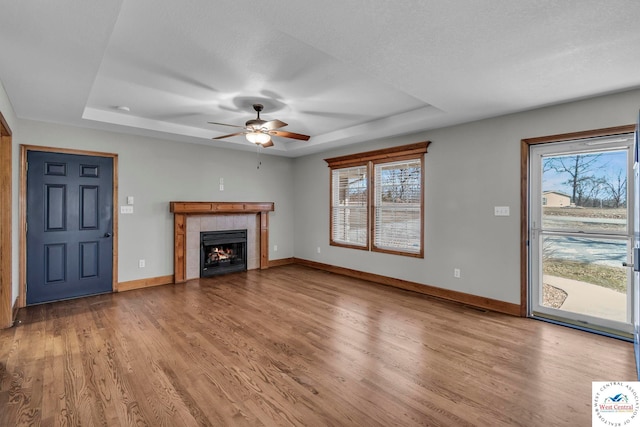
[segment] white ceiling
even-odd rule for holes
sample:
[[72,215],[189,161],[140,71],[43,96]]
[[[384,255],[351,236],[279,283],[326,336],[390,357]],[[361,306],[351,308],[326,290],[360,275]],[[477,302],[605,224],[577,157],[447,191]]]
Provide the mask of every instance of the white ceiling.
[[[325,0],[321,1],[277,0],[55,0],[0,0],[0,77],[18,117],[252,151],[254,147],[241,136],[213,142],[211,138],[234,132],[233,128],[207,124],[208,120],[239,125],[256,116],[251,104],[264,103],[263,120],[279,119],[290,124],[282,130],[311,135],[309,142],[274,137],[275,146],[267,149],[270,154],[294,157],[370,139],[405,134],[628,89],[640,87],[640,0],[396,0]],[[120,111],[117,106],[130,107],[130,112]]]

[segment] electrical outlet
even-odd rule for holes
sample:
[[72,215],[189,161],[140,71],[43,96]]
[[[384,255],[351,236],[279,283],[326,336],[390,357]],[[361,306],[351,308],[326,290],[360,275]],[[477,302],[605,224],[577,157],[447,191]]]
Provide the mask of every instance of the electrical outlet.
[[275,245],[273,247],[274,252],[277,252],[278,251],[278,247],[279,246]]
[[146,264],[146,261],[144,259],[140,259],[138,263],[140,269],[141,268],[145,268]]
[[219,184],[219,191],[224,191],[224,184]]
[[321,253],[321,249],[319,245],[317,248],[317,252],[318,254]]
[[458,268],[454,268],[454,278],[460,278],[461,276],[461,270]]

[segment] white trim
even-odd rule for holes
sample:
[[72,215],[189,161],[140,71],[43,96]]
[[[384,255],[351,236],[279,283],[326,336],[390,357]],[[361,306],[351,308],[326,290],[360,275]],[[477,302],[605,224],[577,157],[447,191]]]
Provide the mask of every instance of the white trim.
[[[543,238],[550,236],[572,236],[578,239],[583,238],[621,240],[627,241],[627,259],[631,256],[631,245],[633,234],[632,220],[633,216],[633,194],[632,163],[632,138],[621,138],[617,134],[615,139],[607,141],[618,145],[605,147],[605,142],[602,138],[598,138],[598,149],[586,148],[592,139],[543,144],[530,146],[530,168],[529,173],[530,177],[529,200],[530,211],[529,240],[530,244],[529,257],[530,274],[528,312],[530,316],[548,317],[552,319],[564,318],[569,323],[598,330],[610,330],[619,331],[623,334],[629,334],[633,332],[633,296],[632,275],[631,268],[627,273],[626,322],[613,320],[549,307],[542,305],[542,278]],[[542,220],[542,159],[547,156],[557,156],[583,153],[608,152],[615,150],[627,150],[627,227],[625,231],[602,231],[586,232],[580,229],[561,228],[557,229],[544,228]],[[626,144],[620,144],[621,140],[626,140]]]

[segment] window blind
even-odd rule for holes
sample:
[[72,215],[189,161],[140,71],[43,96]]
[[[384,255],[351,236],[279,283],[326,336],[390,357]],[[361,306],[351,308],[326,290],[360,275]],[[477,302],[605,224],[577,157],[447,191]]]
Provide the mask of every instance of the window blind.
[[367,247],[368,225],[367,210],[368,200],[368,188],[367,165],[332,170],[332,240],[339,243],[357,246]]
[[419,158],[411,160],[379,163],[374,166],[375,189],[374,202],[374,244],[375,248],[414,253],[420,253],[421,249],[421,162]]

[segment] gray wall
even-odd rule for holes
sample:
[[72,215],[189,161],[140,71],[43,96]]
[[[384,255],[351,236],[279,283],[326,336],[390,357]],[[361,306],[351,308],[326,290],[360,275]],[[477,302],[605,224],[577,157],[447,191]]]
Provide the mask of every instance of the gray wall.
[[[420,134],[370,142],[297,159],[294,166],[294,197],[295,203],[294,252],[296,257],[491,298],[518,304],[520,295],[520,140],[526,138],[630,124],[635,124],[640,104],[640,90],[586,100],[425,132]],[[419,259],[329,246],[329,169],[323,159],[337,156],[416,142],[432,140],[425,158],[425,258]],[[507,217],[494,217],[494,206],[509,206],[511,215]],[[461,279],[453,278],[453,268],[461,268]]]
[[[640,101],[640,91],[632,91],[392,139],[380,140],[296,159],[262,155],[262,166],[257,170],[256,154],[131,135],[16,119],[5,92],[0,87],[0,106],[14,133],[14,236],[14,271],[13,296],[17,298],[18,212],[17,186],[19,179],[18,144],[60,147],[115,153],[119,155],[119,203],[124,204],[127,196],[135,196],[135,214],[119,216],[119,282],[173,274],[173,226],[167,203],[172,200],[221,201],[274,201],[276,209],[270,216],[270,259],[296,257],[398,278],[519,304],[520,139],[525,138],[635,123]],[[329,171],[323,158],[427,140],[432,141],[425,163],[425,259],[419,259],[339,248],[329,246]],[[498,205],[511,207],[510,217],[493,217],[493,207]],[[225,179],[225,192],[217,190],[220,176]],[[453,268],[461,268],[461,279],[453,279]],[[139,269],[136,262],[141,258],[146,259],[146,268]]]
[[[127,196],[135,196],[134,215],[119,215],[118,270],[119,282],[173,274],[173,216],[169,211],[169,201],[275,201],[275,211],[269,215],[271,249],[278,244],[278,252],[270,253],[270,259],[293,257],[293,208],[292,159],[260,154],[261,165],[258,170],[256,153],[209,147],[204,145],[179,143],[158,139],[24,120],[20,120],[20,136],[13,141],[20,144],[70,148],[118,154],[118,191],[119,205],[125,205]],[[138,259],[146,259],[146,268],[138,268]],[[224,178],[224,191],[219,190],[219,177]]]

